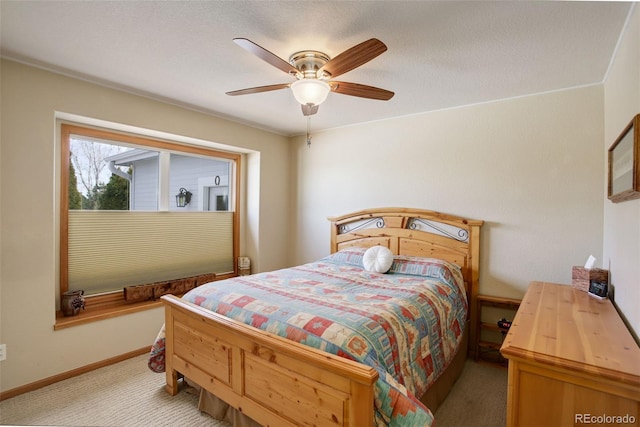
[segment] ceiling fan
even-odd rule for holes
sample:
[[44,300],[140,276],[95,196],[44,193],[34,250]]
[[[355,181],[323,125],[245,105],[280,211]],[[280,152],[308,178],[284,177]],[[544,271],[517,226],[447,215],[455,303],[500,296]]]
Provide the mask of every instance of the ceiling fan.
[[303,115],[309,116],[317,113],[319,105],[326,100],[329,92],[377,100],[389,100],[394,96],[394,92],[371,86],[355,83],[336,81],[330,80],[368,62],[387,50],[387,46],[375,37],[350,48],[333,58],[322,52],[311,50],[300,51],[291,55],[288,62],[246,38],[234,38],[234,42],[251,53],[275,67],[296,78],[294,82],[255,87],[227,92],[227,95],[235,96],[291,88],[296,99],[301,104]]

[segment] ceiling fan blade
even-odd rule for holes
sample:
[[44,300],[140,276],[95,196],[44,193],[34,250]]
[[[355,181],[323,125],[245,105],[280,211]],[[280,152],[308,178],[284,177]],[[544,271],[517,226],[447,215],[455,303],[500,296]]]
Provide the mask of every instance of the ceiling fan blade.
[[394,96],[394,92],[371,86],[355,83],[330,81],[331,92],[347,95],[371,99],[382,100],[389,100]]
[[289,74],[295,75],[300,72],[288,62],[269,51],[249,40],[245,38],[234,38],[233,41],[240,46],[251,53],[275,67]]
[[319,105],[307,104],[305,105],[301,105],[302,111],[304,116],[308,116],[316,114],[318,111]]
[[234,91],[226,92],[226,94],[231,96],[251,94],[264,92],[289,88],[291,84],[285,83],[283,84],[279,84],[271,85],[256,87],[248,88]]
[[387,46],[378,39],[372,38],[353,47],[343,52],[329,61],[318,70],[317,76],[321,78],[324,72],[328,73],[332,77],[336,77],[364,64],[373,59],[387,50]]

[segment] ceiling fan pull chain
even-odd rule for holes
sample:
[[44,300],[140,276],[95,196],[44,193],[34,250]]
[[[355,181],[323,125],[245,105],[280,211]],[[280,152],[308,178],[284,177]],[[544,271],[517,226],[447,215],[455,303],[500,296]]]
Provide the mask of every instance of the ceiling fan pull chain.
[[306,138],[307,146],[309,147],[311,146],[311,142],[310,127],[311,116],[307,116],[307,133]]

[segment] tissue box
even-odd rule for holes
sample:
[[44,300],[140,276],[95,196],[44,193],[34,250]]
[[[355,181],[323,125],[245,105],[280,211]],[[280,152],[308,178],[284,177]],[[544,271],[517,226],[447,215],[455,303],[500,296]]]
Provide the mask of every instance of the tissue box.
[[588,293],[590,282],[591,280],[595,280],[599,282],[603,282],[608,283],[608,270],[602,269],[587,269],[583,267],[574,266],[572,270],[572,286],[575,288]]

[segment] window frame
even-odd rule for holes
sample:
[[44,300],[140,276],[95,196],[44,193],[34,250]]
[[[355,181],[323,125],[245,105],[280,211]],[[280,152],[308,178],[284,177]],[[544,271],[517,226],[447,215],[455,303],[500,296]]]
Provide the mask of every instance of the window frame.
[[[134,145],[175,152],[227,159],[234,162],[233,181],[228,184],[233,195],[229,208],[233,211],[233,250],[233,272],[216,276],[217,281],[238,275],[239,237],[240,200],[241,154],[217,149],[192,145],[174,141],[165,140],[107,129],[89,127],[65,123],[61,123],[60,160],[59,190],[60,194],[59,205],[59,290],[58,297],[61,302],[63,293],[68,290],[68,274],[69,192],[70,140],[73,135],[110,141],[116,141]],[[147,301],[139,303],[125,303],[123,290],[85,297],[85,310],[78,315],[65,318],[58,309],[56,313],[56,322],[53,329],[60,329],[75,325],[156,307],[160,305],[160,301]]]

